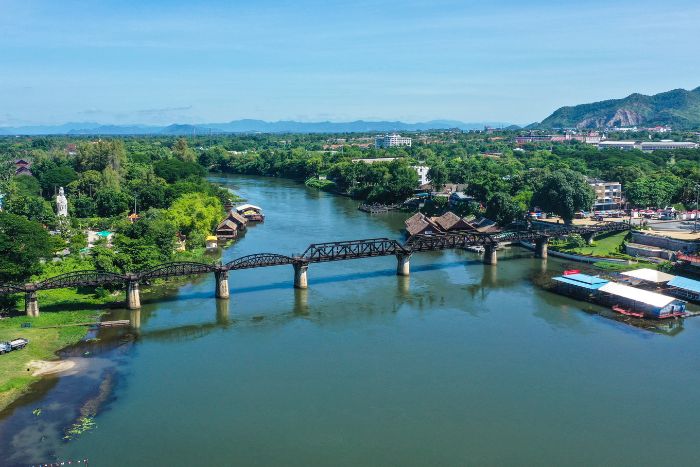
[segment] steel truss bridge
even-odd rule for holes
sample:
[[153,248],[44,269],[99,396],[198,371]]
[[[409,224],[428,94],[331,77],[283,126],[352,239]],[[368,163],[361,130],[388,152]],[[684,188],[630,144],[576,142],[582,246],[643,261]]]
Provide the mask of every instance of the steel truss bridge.
[[[534,229],[510,230],[498,233],[459,232],[435,235],[418,235],[410,237],[404,242],[386,238],[376,238],[311,244],[302,254],[289,256],[275,253],[258,253],[237,258],[224,264],[217,265],[192,262],[169,262],[144,270],[122,274],[107,271],[89,270],[66,273],[37,282],[25,284],[0,283],[0,296],[22,293],[33,296],[36,302],[36,291],[64,288],[115,286],[126,286],[130,291],[135,283],[138,294],[138,283],[146,283],[155,279],[165,279],[213,273],[221,280],[226,280],[229,272],[237,270],[284,265],[293,265],[295,269],[295,286],[306,287],[305,273],[308,264],[385,256],[394,256],[405,262],[413,253],[472,247],[483,247],[487,254],[492,253],[494,257],[489,263],[495,263],[495,248],[499,244],[527,241],[546,245],[547,238],[555,238],[578,234],[590,238],[595,235],[629,230],[629,224],[622,222],[609,222],[582,227],[555,225],[550,229]],[[298,272],[304,273],[303,284],[299,282]]]

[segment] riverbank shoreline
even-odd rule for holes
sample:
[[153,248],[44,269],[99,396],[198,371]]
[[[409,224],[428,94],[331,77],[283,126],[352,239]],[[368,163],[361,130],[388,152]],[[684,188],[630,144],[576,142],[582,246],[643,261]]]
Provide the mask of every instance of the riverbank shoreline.
[[[95,310],[48,312],[30,320],[25,316],[10,317],[0,320],[0,342],[20,337],[28,338],[29,343],[24,349],[11,352],[0,356],[0,419],[4,418],[6,409],[14,402],[32,391],[32,386],[46,376],[69,370],[75,366],[59,359],[58,354],[61,350],[83,340],[89,331],[88,327],[74,325],[81,323],[99,320],[101,313]],[[26,322],[32,323],[31,327],[21,327]]]
[[[0,368],[0,420],[4,417],[5,410],[14,402],[32,391],[32,386],[44,377],[54,375],[73,369],[75,365],[59,359],[58,353],[82,340],[88,335],[89,329],[86,323],[100,321],[100,317],[108,310],[125,308],[124,291],[115,291],[103,296],[92,293],[81,293],[74,289],[56,289],[39,292],[40,316],[31,318],[19,313],[24,305],[24,298],[18,300],[17,315],[0,320],[0,341],[10,340],[21,336],[29,339],[30,343],[25,349],[7,354],[2,356]],[[188,277],[180,280],[163,281],[157,280],[140,290],[145,294],[155,294],[177,288],[188,281]],[[224,250],[238,242],[232,242],[219,249],[215,258],[205,249],[188,252],[186,259],[192,261],[210,262],[222,258]],[[27,328],[20,327],[25,323],[31,323],[31,327]]]

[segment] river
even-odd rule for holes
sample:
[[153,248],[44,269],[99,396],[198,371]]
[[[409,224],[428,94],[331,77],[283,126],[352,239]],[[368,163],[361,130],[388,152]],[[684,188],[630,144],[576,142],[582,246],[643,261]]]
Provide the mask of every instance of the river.
[[[550,293],[535,285],[543,275],[561,272],[568,263],[552,258],[543,263],[521,248],[500,251],[498,266],[484,266],[476,254],[459,251],[414,254],[409,278],[395,276],[396,260],[392,257],[310,265],[308,290],[294,290],[291,265],[231,272],[231,300],[214,300],[214,277],[208,275],[156,296],[144,294],[140,329],[134,333],[121,330],[100,331],[98,342],[84,343],[64,353],[82,361],[76,374],[47,379],[5,413],[0,423],[0,466],[86,458],[95,466],[178,465],[591,465],[689,465],[698,462],[694,432],[700,419],[700,318],[678,321],[674,329],[653,333],[598,315],[602,309]],[[368,215],[357,210],[356,201],[312,190],[291,181],[251,177],[219,177],[215,179],[264,209],[267,217],[224,253],[224,261],[256,252],[301,253],[309,243],[377,237],[400,238],[405,214]],[[82,414],[97,412],[95,428],[68,442],[62,440],[65,429]],[[110,318],[128,318],[126,310],[112,312]]]

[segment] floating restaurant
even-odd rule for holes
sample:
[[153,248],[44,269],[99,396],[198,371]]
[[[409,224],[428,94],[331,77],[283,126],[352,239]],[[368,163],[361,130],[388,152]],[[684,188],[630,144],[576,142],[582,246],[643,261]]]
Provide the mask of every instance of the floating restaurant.
[[250,204],[245,204],[235,207],[236,212],[240,215],[244,217],[247,221],[256,222],[263,222],[265,218],[261,208],[257,206]]
[[652,288],[658,291],[665,293],[684,299],[695,302],[700,302],[700,281],[695,280],[658,271],[646,268],[623,272],[622,271],[621,276],[625,277],[624,282],[645,288]]
[[686,303],[682,300],[669,296],[619,283],[606,280],[599,277],[579,273],[552,278],[557,284],[556,289],[563,294],[609,306],[616,312],[630,316],[660,319],[681,316],[685,314]]

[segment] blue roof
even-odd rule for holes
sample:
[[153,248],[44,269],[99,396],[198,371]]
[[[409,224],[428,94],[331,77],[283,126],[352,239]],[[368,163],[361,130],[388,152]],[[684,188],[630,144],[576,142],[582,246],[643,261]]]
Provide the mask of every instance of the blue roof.
[[668,282],[668,285],[679,288],[692,291],[696,293],[700,293],[700,281],[678,276],[677,276]]
[[608,281],[599,277],[582,274],[572,274],[570,275],[555,277],[552,279],[560,282],[565,283],[579,287],[588,289],[592,290],[596,290],[608,283]]

